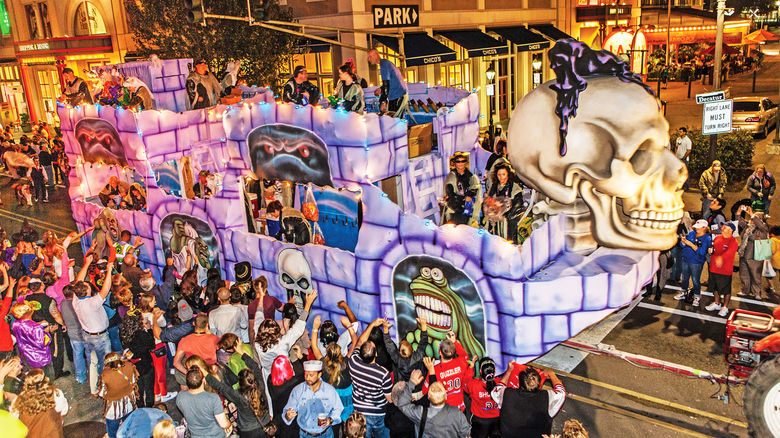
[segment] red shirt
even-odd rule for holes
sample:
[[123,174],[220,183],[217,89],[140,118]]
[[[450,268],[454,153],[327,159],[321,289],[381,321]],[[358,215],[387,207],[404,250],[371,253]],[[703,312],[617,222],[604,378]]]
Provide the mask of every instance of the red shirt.
[[6,320],[6,317],[12,303],[12,295],[7,295],[3,300],[0,309],[0,351],[12,351],[14,346],[11,334],[10,326]]
[[[515,363],[515,365],[511,372],[507,387],[516,389],[520,389],[519,380],[519,373],[530,367],[524,364]],[[539,387],[542,387],[547,378],[544,372],[539,372],[541,378]]]
[[218,348],[217,344],[220,338],[218,336],[211,334],[197,334],[193,333],[184,337],[179,341],[178,350],[183,351],[186,357],[188,358],[193,355],[197,355],[204,359],[208,364],[215,364],[217,361],[217,357],[216,352]]
[[[263,298],[263,311],[265,319],[275,319],[275,314],[276,310],[280,308],[283,304],[280,300],[267,294]],[[255,319],[255,315],[259,304],[259,298],[257,298],[249,304],[247,309],[248,313],[249,319]]]
[[467,384],[472,380],[473,372],[468,363],[468,354],[459,342],[455,342],[457,357],[447,362],[441,362],[435,365],[434,369],[436,373],[437,380],[443,384],[447,392],[447,404],[457,407],[462,411],[466,410],[463,397],[463,386]]
[[735,257],[739,245],[737,241],[733,236],[727,239],[721,235],[717,235],[712,243],[713,251],[711,255],[710,268],[710,272],[723,275],[732,276]]
[[[476,417],[483,418],[498,418],[500,410],[499,406],[491,397],[490,393],[486,387],[486,383],[480,379],[472,379],[464,388],[465,392],[471,396],[471,411]],[[500,380],[499,378],[493,378],[497,385],[499,384]]]

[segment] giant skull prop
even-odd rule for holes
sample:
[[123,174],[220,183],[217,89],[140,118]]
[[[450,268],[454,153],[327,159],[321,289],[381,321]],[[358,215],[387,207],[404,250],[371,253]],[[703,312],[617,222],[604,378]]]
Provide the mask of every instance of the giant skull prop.
[[288,299],[294,296],[296,305],[300,313],[305,295],[309,293],[312,289],[311,269],[304,255],[300,250],[292,248],[286,248],[281,251],[277,257],[277,280],[279,285],[287,291]]
[[665,146],[668,142],[668,124],[660,110],[657,100],[638,84],[625,82],[613,76],[587,77],[587,88],[579,94],[579,106],[574,117],[569,119],[566,147],[563,156],[559,147],[560,119],[555,113],[557,93],[550,86],[554,81],[539,86],[523,98],[513,112],[508,131],[508,157],[524,181],[553,200],[563,204],[573,204],[579,195],[592,213],[591,231],[597,243],[608,247],[652,250],[668,249],[676,243],[676,228],[683,214],[682,185],[687,176],[687,169]]

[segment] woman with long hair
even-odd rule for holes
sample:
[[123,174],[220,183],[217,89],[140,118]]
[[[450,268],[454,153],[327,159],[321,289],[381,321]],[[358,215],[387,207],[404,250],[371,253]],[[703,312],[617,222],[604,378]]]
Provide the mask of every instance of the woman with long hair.
[[[237,392],[232,386],[219,380],[212,374],[206,374],[206,381],[217,393],[235,405],[237,409],[237,429],[241,438],[248,438],[265,437],[268,428],[276,430],[271,422],[271,418],[266,397],[265,385],[263,381],[262,372],[259,366],[250,355],[243,353],[242,359],[248,368],[241,370],[238,375],[239,388]],[[241,342],[237,337],[237,351],[242,351]]]
[[488,232],[494,234],[517,243],[517,232],[518,220],[522,214],[522,208],[524,203],[522,185],[518,182],[510,165],[505,163],[495,165],[490,177],[491,183],[483,205],[488,221]]
[[41,369],[35,368],[28,372],[24,379],[24,383],[21,391],[11,406],[10,412],[21,420],[28,427],[28,437],[60,438],[64,437],[63,428],[63,417],[68,413],[68,402],[61,390],[52,385]]
[[337,87],[336,96],[343,101],[342,106],[345,111],[355,112],[359,114],[363,114],[365,105],[363,89],[360,84],[357,77],[353,71],[351,64],[345,63],[338,68],[339,80]]
[[129,349],[132,354],[132,360],[139,375],[137,383],[139,399],[138,404],[142,407],[152,407],[155,401],[154,388],[155,372],[152,363],[152,352],[155,348],[155,341],[152,333],[146,326],[143,316],[138,308],[131,308],[122,321],[119,330],[119,335],[123,348]]
[[317,316],[313,322],[311,343],[312,353],[317,360],[322,360],[323,364],[322,375],[323,380],[327,382],[334,387],[341,400],[343,409],[341,416],[342,423],[346,420],[354,410],[352,398],[352,381],[347,367],[347,363],[342,352],[341,346],[335,341],[327,343],[325,356],[322,355],[317,342],[317,335],[320,325],[320,316]]
[[[472,438],[495,438],[500,437],[499,416],[500,409],[496,402],[491,398],[490,394],[500,380],[496,376],[496,368],[495,363],[490,357],[483,357],[479,362],[479,379],[474,379],[465,385],[464,390],[470,396],[471,404],[470,410],[473,414],[472,423]],[[471,369],[466,372],[472,372]]]
[[277,356],[288,354],[292,345],[303,335],[310,309],[317,296],[317,292],[313,291],[306,295],[304,309],[301,315],[284,335],[277,321],[265,319],[260,325],[255,341],[255,356],[260,364],[266,377],[271,370],[272,363]]
[[[272,402],[273,419],[282,419],[284,406],[286,405],[293,388],[304,381],[304,372],[301,360],[297,360],[292,364],[286,355],[279,355],[273,361],[270,374],[267,379],[267,387],[270,398]],[[299,429],[297,422],[293,421],[290,425],[285,424],[284,421],[277,421],[278,432],[276,436],[280,438],[299,438]]]
[[138,372],[133,364],[128,360],[123,359],[119,354],[112,352],[105,356],[105,367],[99,378],[98,386],[99,390],[98,394],[104,401],[104,407],[103,414],[105,418],[107,435],[111,438],[115,438],[121,422],[136,408],[136,395],[138,388]]

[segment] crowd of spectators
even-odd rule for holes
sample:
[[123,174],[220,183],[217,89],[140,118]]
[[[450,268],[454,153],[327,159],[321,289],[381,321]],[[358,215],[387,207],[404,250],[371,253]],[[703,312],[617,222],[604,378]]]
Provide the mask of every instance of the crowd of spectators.
[[[194,437],[365,437],[452,437],[543,436],[551,434],[553,420],[564,403],[566,392],[556,374],[512,362],[502,371],[490,357],[469,357],[452,331],[440,342],[433,358],[424,353],[432,343],[425,318],[418,318],[419,342],[415,350],[405,333],[398,333],[399,345],[394,341],[392,321],[380,318],[366,324],[359,322],[345,301],[338,304],[345,315],[335,321],[309,315],[318,295],[315,290],[305,296],[301,309],[268,294],[266,277],[241,277],[235,284],[224,280],[220,271],[212,268],[204,279],[194,269],[179,274],[170,262],[158,282],[150,271],[139,268],[131,236],[109,243],[109,256],[102,260],[91,247],[82,260],[70,260],[67,248],[84,236],[72,232],[62,240],[49,231],[41,238],[27,223],[8,239],[1,230],[4,250],[0,268],[0,290],[4,297],[0,311],[0,377],[4,382],[3,405],[25,425],[30,436],[62,436],[64,418],[68,413],[68,401],[57,385],[58,379],[72,378],[104,403],[102,412],[108,437],[129,436],[127,429],[155,437],[189,436]],[[587,436],[579,424],[567,423],[563,436]],[[549,380],[551,389],[541,388]]]

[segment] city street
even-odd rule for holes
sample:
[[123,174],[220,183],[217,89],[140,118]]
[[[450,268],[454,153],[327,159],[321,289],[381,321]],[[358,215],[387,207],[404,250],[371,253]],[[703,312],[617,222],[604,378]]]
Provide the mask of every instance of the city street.
[[[716,397],[724,394],[725,386],[699,379],[688,378],[661,371],[649,370],[620,359],[583,353],[565,346],[560,346],[534,363],[578,376],[580,378],[561,377],[571,396],[556,419],[553,431],[560,434],[564,420],[574,418],[581,421],[594,437],[643,436],[666,437],[701,436],[717,437],[748,436],[742,409],[742,387],[732,387],[728,404]],[[667,286],[661,303],[637,297],[631,304],[575,338],[581,343],[613,345],[615,349],[692,367],[717,374],[725,374],[727,367],[723,358],[723,340],[726,319],[703,309],[711,300],[711,294],[704,293],[700,309],[672,299],[680,287]],[[59,186],[51,194],[51,203],[17,207],[10,185],[12,181],[7,175],[0,178],[0,194],[5,204],[0,210],[0,225],[10,234],[16,232],[25,218],[40,232],[53,229],[60,237],[76,229],[70,210],[66,188]],[[697,129],[701,124],[701,106],[696,104],[693,95],[712,90],[698,81],[692,85],[691,98],[687,98],[687,84],[673,83],[661,91],[661,98],[667,102],[667,115],[672,131],[681,125]],[[749,73],[731,78],[724,86],[730,88],[731,96],[762,95],[777,100],[780,65],[777,43],[764,49],[768,55],[757,77],[755,94],[751,91],[753,76]],[[102,401],[91,396],[88,387],[77,384],[72,376],[56,381],[70,401],[71,412],[65,419],[66,424],[101,419]],[[780,172],[780,157],[766,153],[775,133],[771,130],[769,138],[756,141],[754,163],[765,163],[770,173]],[[762,302],[734,296],[732,307],[768,313],[780,302],[777,295]],[[699,192],[695,188],[684,195],[687,210],[698,211],[700,207]],[[658,400],[671,402],[713,415],[699,414],[662,403]],[[746,191],[727,193],[728,204],[746,196]],[[780,217],[780,203],[773,203],[770,224]],[[176,420],[180,417],[173,401],[167,404],[171,414]],[[80,261],[81,249],[75,244],[71,249],[71,256]],[[733,284],[734,293],[740,290],[736,272]],[[633,391],[639,394],[617,391],[609,385]],[[175,390],[176,383],[170,377],[168,389]]]

